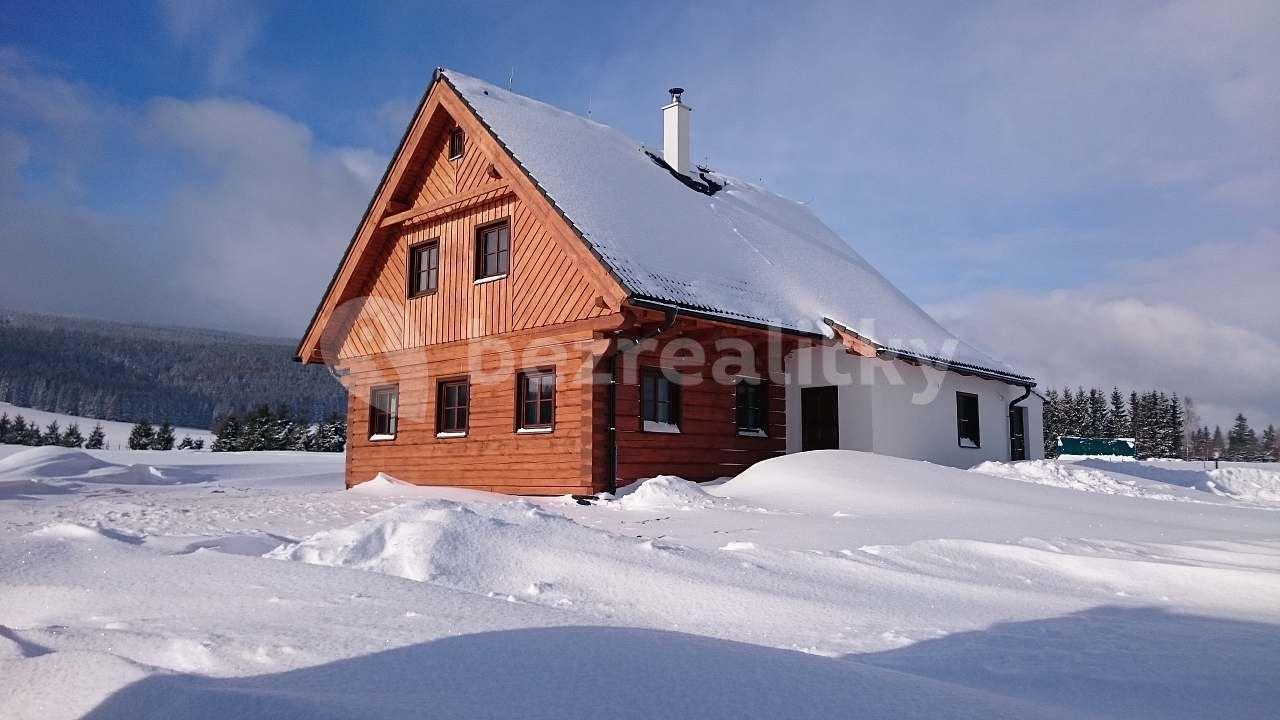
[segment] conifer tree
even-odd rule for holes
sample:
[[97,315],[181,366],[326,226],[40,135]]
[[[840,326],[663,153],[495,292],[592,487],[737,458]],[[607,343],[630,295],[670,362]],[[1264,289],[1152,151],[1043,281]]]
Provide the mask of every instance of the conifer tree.
[[167,419],[162,422],[151,441],[150,445],[150,449],[157,450],[173,450],[175,439],[172,424]]
[[1111,438],[1126,437],[1131,430],[1128,413],[1123,396],[1117,387],[1113,387],[1105,425],[1105,436]]
[[1087,406],[1087,436],[1096,438],[1104,436],[1107,414],[1106,399],[1103,393],[1096,388],[1091,388],[1088,393]]
[[194,448],[194,444],[192,438],[188,435],[184,435],[183,437],[176,447],[179,450],[188,450]]
[[7,414],[8,413],[0,413],[0,444],[11,444],[10,438],[12,431],[12,422]]
[[[1045,392],[1042,419],[1044,451],[1045,457],[1050,458],[1056,456],[1056,442],[1061,433],[1061,422],[1060,395],[1056,389],[1050,388]],[[344,438],[345,436],[345,423],[344,425]]]
[[1280,461],[1280,439],[1273,424],[1269,424],[1262,434],[1262,454],[1266,461]]
[[1167,415],[1167,442],[1170,458],[1184,458],[1184,436],[1185,432],[1184,423],[1185,419],[1182,403],[1176,392],[1170,396]]
[[96,423],[84,445],[85,449],[103,449],[105,442],[105,435],[101,423]]
[[132,428],[128,441],[129,448],[133,450],[146,450],[151,448],[151,443],[155,435],[155,430],[148,420],[144,419]]
[[1238,461],[1251,461],[1256,459],[1258,442],[1256,433],[1249,425],[1247,419],[1242,413],[1238,413],[1232,427],[1228,432],[1227,439],[1227,459]]
[[218,420],[213,429],[215,439],[211,447],[212,452],[228,452],[243,450],[242,433],[243,429],[238,416],[230,415]]
[[1226,452],[1226,442],[1220,426],[1215,426],[1213,433],[1211,442],[1210,455],[1225,456]]
[[85,441],[77,423],[72,423],[66,428],[61,437],[59,444],[65,447],[76,448],[81,447]]
[[47,425],[43,434],[39,436],[36,444],[46,446],[55,446],[60,444],[62,433],[59,423],[54,419]]
[[10,433],[10,443],[21,445],[28,444],[28,435],[27,424],[23,415],[19,414],[13,418]]

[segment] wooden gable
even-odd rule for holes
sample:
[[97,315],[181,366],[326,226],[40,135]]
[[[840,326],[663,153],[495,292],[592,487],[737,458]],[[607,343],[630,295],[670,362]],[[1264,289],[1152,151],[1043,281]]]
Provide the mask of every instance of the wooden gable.
[[[361,224],[298,350],[299,359],[309,362],[332,361],[524,330],[597,317],[618,311],[626,293],[521,168],[442,77],[437,75]],[[510,223],[511,270],[505,279],[475,282],[475,228],[503,218]],[[407,295],[408,253],[410,246],[429,239],[440,242],[439,289],[435,294],[410,299]],[[465,132],[465,149],[460,159],[449,158],[449,137],[456,127]]]

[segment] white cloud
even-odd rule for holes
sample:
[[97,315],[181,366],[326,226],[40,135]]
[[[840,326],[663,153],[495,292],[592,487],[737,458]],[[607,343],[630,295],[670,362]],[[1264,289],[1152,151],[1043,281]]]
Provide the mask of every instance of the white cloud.
[[1050,385],[1119,386],[1123,388],[1158,388],[1193,396],[1208,422],[1225,423],[1239,410],[1257,421],[1280,422],[1280,318],[1275,278],[1280,276],[1280,238],[1270,234],[1253,242],[1211,244],[1140,267],[1122,267],[1111,277],[1086,287],[1044,292],[992,291],[929,309],[944,323],[964,337],[996,350],[1006,359]]
[[[20,67],[0,64],[0,98],[35,96],[40,85],[59,88],[60,102],[23,110],[23,115],[0,111],[0,256],[18,260],[0,264],[0,306],[232,329],[278,335],[299,334],[335,266],[381,171],[381,158],[367,149],[318,145],[307,126],[256,103],[228,98],[193,100],[157,98],[138,108],[120,108],[79,86]],[[33,166],[66,167],[72,172],[101,160],[109,150],[128,157],[128,164],[116,168],[131,206],[90,209],[55,183],[28,176]],[[67,126],[86,136],[110,137],[113,145],[61,141]],[[126,176],[136,166],[144,177]],[[164,176],[145,176],[158,168]]]

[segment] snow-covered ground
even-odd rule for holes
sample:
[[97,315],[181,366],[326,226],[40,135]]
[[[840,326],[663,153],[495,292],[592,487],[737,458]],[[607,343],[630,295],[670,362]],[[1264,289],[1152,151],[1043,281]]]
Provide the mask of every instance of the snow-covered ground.
[[328,454],[86,451],[0,447],[0,716],[18,718],[622,717],[1109,718],[1273,717],[1280,699],[1280,514],[1260,492],[1272,478],[1252,473],[1208,486],[1153,477],[1193,468],[1133,462],[1124,471],[1077,462],[1065,472],[1031,464],[964,471],[868,454],[834,451],[779,457],[724,483],[701,487],[663,477],[590,507],[562,498],[529,500],[458,490],[406,487],[387,477],[342,491],[342,457]]
[[[34,421],[42,429],[52,421],[57,421],[62,429],[73,423],[78,424],[83,435],[87,437],[95,425],[99,423],[103,426],[107,448],[126,448],[133,423],[95,419],[20,407],[8,403],[0,402],[0,413],[8,414],[11,419],[21,414],[29,424]],[[189,436],[193,439],[204,439],[206,448],[213,442],[213,436],[210,430],[182,427],[174,427],[175,438],[180,441],[184,436]],[[161,419],[156,418],[151,421],[158,425]]]

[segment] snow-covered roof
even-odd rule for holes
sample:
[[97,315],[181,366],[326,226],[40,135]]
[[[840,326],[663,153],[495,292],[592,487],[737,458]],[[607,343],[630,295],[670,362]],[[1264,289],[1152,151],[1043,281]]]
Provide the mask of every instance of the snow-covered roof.
[[679,182],[668,168],[657,163],[641,144],[610,127],[449,69],[441,72],[621,282],[633,298],[671,304],[711,315],[803,332],[832,334],[824,319],[833,320],[880,347],[895,353],[1027,380],[1014,369],[955,337],[887,280],[803,204],[779,196],[758,185],[708,170],[706,176],[724,187],[710,196]]

